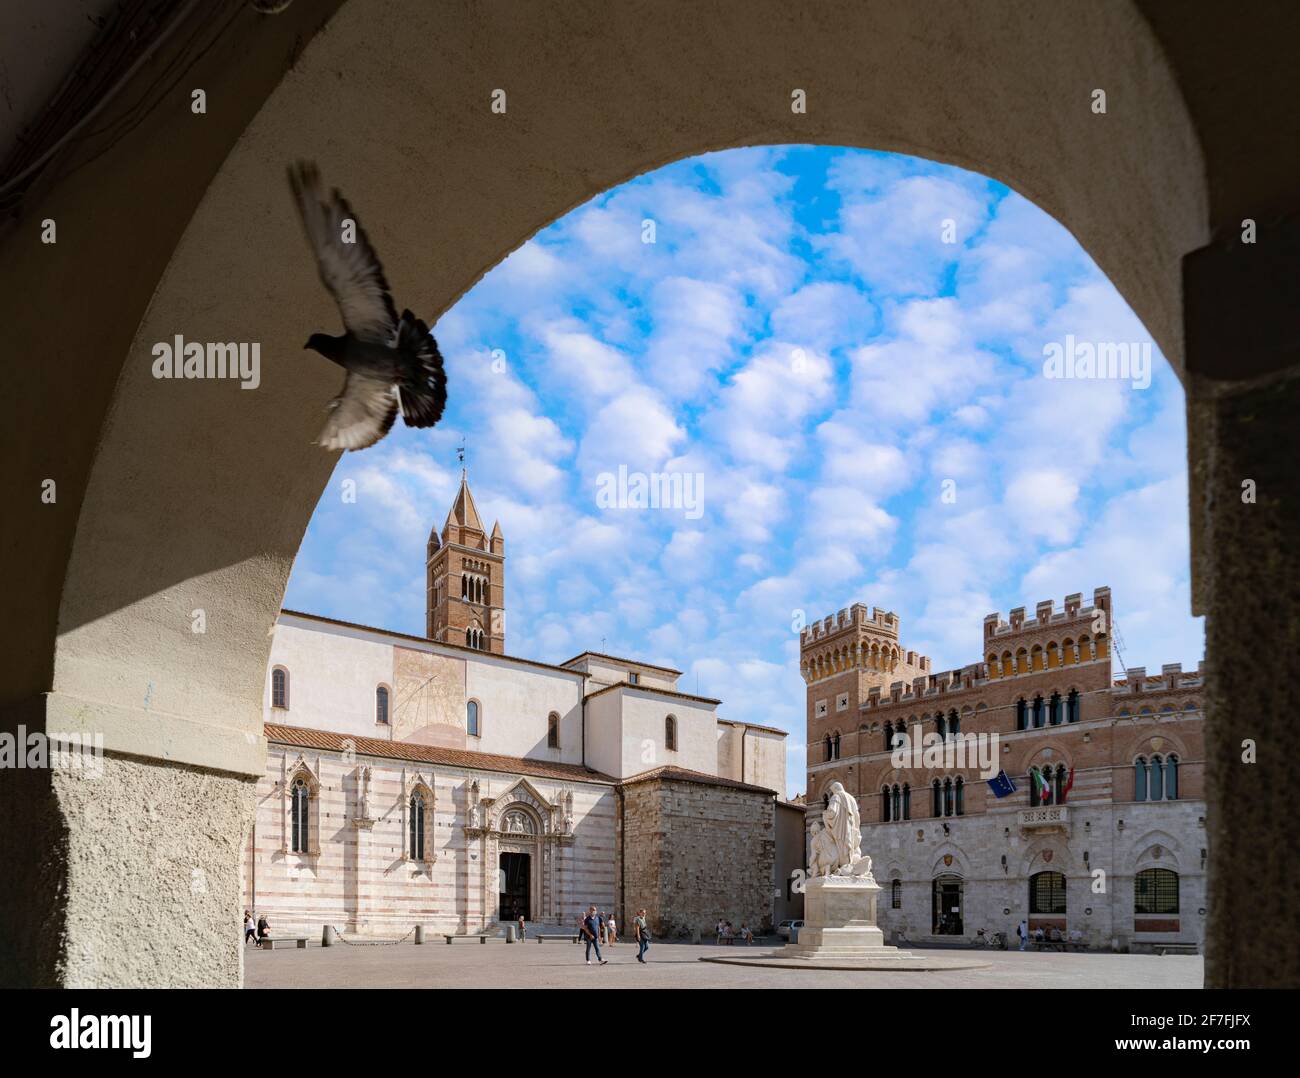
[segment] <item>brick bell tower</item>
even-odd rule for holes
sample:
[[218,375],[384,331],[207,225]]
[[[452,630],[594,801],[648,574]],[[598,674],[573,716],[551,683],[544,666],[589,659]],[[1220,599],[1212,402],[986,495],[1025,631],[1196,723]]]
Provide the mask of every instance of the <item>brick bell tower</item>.
[[467,472],[463,469],[459,491],[439,535],[436,528],[431,531],[427,547],[426,635],[433,640],[499,654],[504,653],[505,629],[504,596],[504,539],[498,522],[489,535],[484,529],[467,482]]

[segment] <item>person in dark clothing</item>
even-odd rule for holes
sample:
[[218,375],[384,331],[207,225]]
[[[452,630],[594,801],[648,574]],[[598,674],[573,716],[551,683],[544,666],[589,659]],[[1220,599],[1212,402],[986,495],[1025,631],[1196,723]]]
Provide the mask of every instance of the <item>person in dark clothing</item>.
[[635,938],[638,945],[637,961],[646,965],[644,956],[650,942],[650,935],[647,924],[647,912],[644,908],[639,910],[633,922]]
[[589,908],[583,923],[583,930],[586,946],[586,964],[591,965],[591,952],[594,947],[598,964],[608,964],[601,955],[599,939],[600,925],[600,918],[594,905]]

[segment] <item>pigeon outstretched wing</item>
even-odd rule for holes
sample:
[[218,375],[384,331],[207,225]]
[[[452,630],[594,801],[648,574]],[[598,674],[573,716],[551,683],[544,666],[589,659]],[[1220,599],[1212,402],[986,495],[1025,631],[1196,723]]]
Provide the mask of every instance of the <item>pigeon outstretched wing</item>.
[[[311,162],[299,162],[289,168],[289,179],[308,238],[314,250],[321,279],[336,301],[348,332],[357,339],[392,345],[396,339],[397,317],[382,266],[356,216],[336,188],[326,200],[321,193],[318,170]],[[347,387],[338,401],[344,400],[348,395]]]
[[398,349],[406,361],[405,374],[398,384],[402,414],[406,425],[418,428],[433,427],[442,416],[447,400],[447,383],[443,360],[439,349],[426,324],[414,316],[410,310],[403,310],[398,330]]
[[399,405],[395,386],[392,382],[349,371],[342,392],[328,404],[329,417],[319,439],[320,444],[328,449],[358,450],[369,447],[385,436],[395,421]]

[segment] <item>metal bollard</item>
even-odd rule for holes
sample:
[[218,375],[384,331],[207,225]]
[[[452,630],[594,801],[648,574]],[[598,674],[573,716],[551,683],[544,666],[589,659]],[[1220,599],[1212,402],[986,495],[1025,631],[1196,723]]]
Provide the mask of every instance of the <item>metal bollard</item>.
[[424,933],[424,926],[420,924],[415,925],[414,944],[421,945],[425,942]]
[[322,929],[321,947],[327,947],[332,946],[333,941],[331,935],[331,930],[329,925],[324,925]]

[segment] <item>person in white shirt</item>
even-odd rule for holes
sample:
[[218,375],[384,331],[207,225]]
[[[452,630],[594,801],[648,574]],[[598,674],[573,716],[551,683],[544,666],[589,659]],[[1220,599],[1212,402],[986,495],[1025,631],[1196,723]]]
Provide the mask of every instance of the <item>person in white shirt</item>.
[[257,940],[256,929],[256,924],[252,915],[251,911],[246,910],[244,920],[244,940],[245,946],[250,939],[256,944]]

